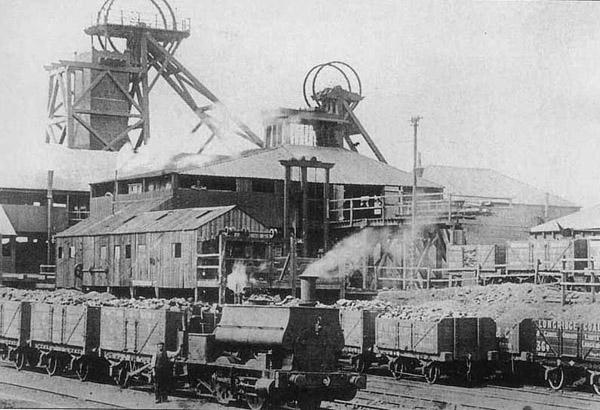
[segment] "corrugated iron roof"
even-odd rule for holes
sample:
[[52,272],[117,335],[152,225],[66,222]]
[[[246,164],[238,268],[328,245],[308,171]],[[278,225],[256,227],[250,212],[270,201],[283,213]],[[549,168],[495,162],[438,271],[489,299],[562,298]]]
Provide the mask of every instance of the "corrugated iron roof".
[[548,233],[559,232],[563,229],[570,229],[574,231],[600,231],[600,204],[584,209],[577,212],[555,219],[529,229],[531,233]]
[[[130,178],[159,175],[176,172],[181,174],[282,180],[284,176],[284,168],[278,161],[304,157],[311,160],[314,156],[317,160],[336,164],[331,170],[330,182],[334,184],[379,185],[412,186],[412,174],[352,151],[341,148],[305,146],[299,145],[285,145],[275,148],[247,150],[238,156],[206,162],[206,156],[199,155],[197,163],[191,155],[175,158],[167,166],[155,171],[143,171],[136,173],[136,168],[119,174],[121,178]],[[324,182],[323,172],[309,171],[309,182]],[[419,187],[442,188],[439,184],[420,178]],[[295,180],[300,179],[297,172],[291,176]]]
[[101,218],[97,218],[91,217],[82,221],[71,227],[57,234],[56,237],[87,236],[108,234],[122,225],[127,220],[133,216],[143,212],[150,211],[155,209],[168,200],[164,198],[156,198],[146,201],[133,203],[122,208],[114,214]]
[[14,228],[2,206],[1,204],[0,206],[0,235],[5,236],[16,236],[16,232]]
[[86,220],[56,235],[57,237],[90,236],[116,234],[128,234],[152,232],[167,232],[195,230],[207,223],[233,210],[237,205],[225,206],[190,208],[170,210],[152,211],[131,211],[124,210],[100,220]]
[[51,144],[41,144],[17,152],[13,149],[0,149],[0,160],[6,170],[10,168],[10,172],[0,173],[0,188],[17,189],[46,190],[47,186],[47,170],[54,170],[53,189],[67,191],[79,191],[88,192],[90,183],[94,181],[109,179],[113,176],[117,165],[117,153],[112,152],[69,149],[59,145]]
[[124,234],[154,232],[166,232],[195,230],[222,215],[227,213],[237,207],[234,205],[229,206],[200,208],[192,208],[172,210],[146,212],[136,215],[125,221],[122,225],[111,232],[113,234]]
[[[469,168],[445,166],[429,166],[424,168],[424,178],[434,181],[444,186],[447,192],[452,194],[494,197],[504,197],[511,198],[513,203],[517,204],[538,205],[545,205],[547,193],[528,184],[505,175],[495,170],[484,168]],[[574,203],[555,195],[549,194],[548,201],[550,206],[577,207]]]

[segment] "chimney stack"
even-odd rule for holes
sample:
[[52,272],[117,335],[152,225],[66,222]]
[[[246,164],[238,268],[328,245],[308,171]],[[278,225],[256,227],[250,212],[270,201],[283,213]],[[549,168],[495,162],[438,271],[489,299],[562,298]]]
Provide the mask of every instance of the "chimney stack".
[[317,276],[310,276],[300,275],[299,278],[301,281],[301,299],[300,306],[315,306],[317,301],[316,294],[316,284]]

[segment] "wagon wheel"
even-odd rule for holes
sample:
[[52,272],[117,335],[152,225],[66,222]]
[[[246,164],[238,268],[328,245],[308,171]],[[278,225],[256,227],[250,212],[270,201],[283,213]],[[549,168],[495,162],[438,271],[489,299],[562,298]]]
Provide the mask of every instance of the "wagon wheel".
[[116,380],[117,384],[123,388],[127,388],[129,380],[128,375],[128,370],[127,366],[121,366],[118,371],[116,378]]
[[362,373],[366,372],[369,368],[370,366],[370,362],[364,355],[360,355],[358,356],[357,356],[354,362],[354,368],[357,372]]
[[55,356],[52,355],[48,357],[48,361],[46,366],[46,370],[49,375],[53,376],[57,374],[61,372],[60,371],[59,359]]
[[408,368],[407,364],[404,360],[398,359],[394,361],[393,361],[390,367],[390,369],[393,375],[396,379],[400,379],[405,375],[408,373]]
[[592,384],[592,386],[594,390],[597,395],[600,395],[600,378],[596,377]]
[[15,355],[15,366],[18,371],[22,370],[26,367],[27,361],[27,359],[25,353],[21,351],[17,351]]
[[550,387],[554,390],[559,390],[563,387],[565,379],[565,377],[564,372],[562,367],[558,367],[558,368],[551,370],[548,374],[548,383]]
[[248,405],[248,407],[252,410],[263,410],[267,408],[266,398],[265,398],[261,395],[257,394],[255,395],[246,395],[246,401]]
[[80,381],[85,381],[89,380],[90,370],[90,365],[88,361],[84,359],[82,359],[79,363],[76,368],[76,373]]
[[434,363],[427,366],[423,369],[425,380],[426,380],[428,384],[434,384],[438,381],[440,374],[440,366]]
[[467,386],[471,386],[473,384],[474,378],[474,371],[473,364],[471,360],[467,360],[466,364],[465,381],[465,382]]

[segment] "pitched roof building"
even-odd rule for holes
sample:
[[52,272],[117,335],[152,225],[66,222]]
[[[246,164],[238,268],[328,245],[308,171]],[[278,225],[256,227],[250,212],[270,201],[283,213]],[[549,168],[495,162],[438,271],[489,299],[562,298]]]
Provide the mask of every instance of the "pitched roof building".
[[500,199],[504,198],[509,200],[510,205],[505,207],[494,207],[489,216],[482,216],[470,221],[464,221],[463,226],[465,239],[468,244],[501,244],[508,240],[516,240],[527,239],[531,228],[545,221],[564,216],[577,211],[581,208],[572,202],[558,196],[547,193],[527,183],[513,178],[491,169],[442,166],[428,166],[423,169],[423,177],[444,186],[447,193],[458,196],[467,196],[496,198]]

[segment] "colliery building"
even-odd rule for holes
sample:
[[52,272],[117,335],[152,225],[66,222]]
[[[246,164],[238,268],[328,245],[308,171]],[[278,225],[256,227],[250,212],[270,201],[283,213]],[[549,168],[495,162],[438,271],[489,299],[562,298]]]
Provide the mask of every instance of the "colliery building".
[[7,150],[3,153],[2,163],[12,171],[0,174],[0,235],[2,242],[2,252],[0,258],[0,271],[3,284],[54,285],[53,266],[55,256],[52,246],[48,247],[48,241],[56,233],[64,230],[89,216],[90,203],[89,186],[85,181],[109,176],[116,165],[116,155],[112,153],[102,153],[87,151],[74,151],[58,146],[44,145],[39,147],[33,147],[26,153],[22,153],[19,157],[9,156]]
[[[202,154],[175,158],[168,167],[157,171],[120,173],[118,178],[91,184],[91,218],[57,235],[57,284],[61,287],[109,288],[113,290],[135,288],[154,288],[157,293],[178,289],[217,292],[237,260],[242,260],[255,286],[289,290],[293,286],[292,269],[299,270],[339,239],[366,226],[402,225],[410,221],[411,174],[345,148],[285,145],[247,151],[237,157],[204,162]],[[419,193],[443,197],[443,187],[419,178]],[[290,250],[290,236],[296,237],[298,243]],[[331,283],[323,286],[338,290],[339,284]]]

